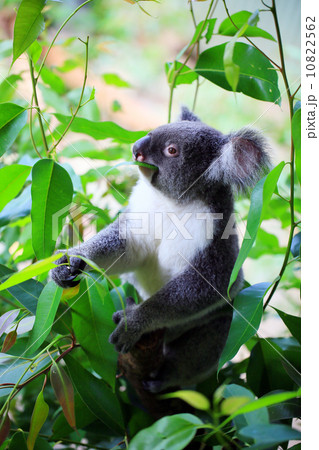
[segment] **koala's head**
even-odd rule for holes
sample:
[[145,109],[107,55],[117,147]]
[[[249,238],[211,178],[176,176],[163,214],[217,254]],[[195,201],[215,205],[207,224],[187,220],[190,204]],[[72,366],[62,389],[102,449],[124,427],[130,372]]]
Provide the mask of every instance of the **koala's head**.
[[141,174],[156,188],[171,198],[179,199],[183,196],[196,196],[196,192],[214,188],[218,185],[228,185],[240,190],[245,190],[255,184],[258,180],[270,167],[270,162],[266,150],[266,142],[259,132],[251,129],[243,129],[237,132],[226,135],[204,124],[192,113],[186,108],[182,108],[182,113],[178,122],[160,126],[136,142],[133,147],[133,158],[138,161],[155,165],[159,170],[155,172],[146,168],[140,167]]

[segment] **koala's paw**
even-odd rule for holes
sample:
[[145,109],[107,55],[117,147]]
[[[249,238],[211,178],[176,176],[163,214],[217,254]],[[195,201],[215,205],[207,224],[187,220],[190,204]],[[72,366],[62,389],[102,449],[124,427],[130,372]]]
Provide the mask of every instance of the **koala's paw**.
[[74,280],[85,268],[86,264],[83,260],[77,257],[69,257],[69,260],[67,256],[68,255],[64,255],[55,262],[57,264],[63,264],[51,270],[51,277],[57,284],[63,288],[67,288],[76,286],[81,280]]
[[138,320],[136,312],[139,306],[135,304],[133,298],[129,297],[125,300],[127,305],[125,311],[118,311],[112,315],[113,320],[117,326],[114,332],[110,335],[109,342],[114,345],[116,350],[121,353],[126,353],[130,351],[143,334],[140,324]]

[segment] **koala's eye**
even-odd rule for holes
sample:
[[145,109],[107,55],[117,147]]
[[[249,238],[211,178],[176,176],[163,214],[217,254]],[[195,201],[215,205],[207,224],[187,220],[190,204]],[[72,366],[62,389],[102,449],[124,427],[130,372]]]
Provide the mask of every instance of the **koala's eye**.
[[164,150],[164,155],[168,157],[174,157],[179,156],[179,153],[177,147],[174,145],[168,145]]

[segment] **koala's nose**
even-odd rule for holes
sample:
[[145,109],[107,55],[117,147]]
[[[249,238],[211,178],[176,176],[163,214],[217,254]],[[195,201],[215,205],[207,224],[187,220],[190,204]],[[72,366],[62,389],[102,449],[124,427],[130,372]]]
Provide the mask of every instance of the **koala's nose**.
[[139,162],[143,162],[145,159],[145,154],[146,150],[150,143],[151,139],[152,138],[148,135],[147,135],[135,142],[132,149],[133,153],[133,158]]

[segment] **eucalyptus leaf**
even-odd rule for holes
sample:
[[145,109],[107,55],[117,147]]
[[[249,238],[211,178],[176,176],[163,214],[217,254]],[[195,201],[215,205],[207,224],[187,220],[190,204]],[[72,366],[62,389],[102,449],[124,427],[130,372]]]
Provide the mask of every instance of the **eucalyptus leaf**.
[[41,12],[45,5],[46,0],[23,0],[20,4],[15,22],[14,28],[13,51],[13,59],[12,63],[33,43],[44,29],[44,19]]
[[98,282],[89,278],[86,278],[81,281],[80,290],[76,298],[73,298],[71,302],[72,312],[72,322],[75,335],[85,353],[86,353],[95,371],[114,389],[118,355],[115,350],[113,345],[109,343],[108,339],[115,326],[112,320],[112,316],[115,311],[114,306],[108,293]]
[[[72,123],[71,128],[70,126],[71,131],[86,134],[92,137],[97,140],[105,139],[109,138],[121,143],[132,143],[139,139],[147,134],[147,131],[130,131],[125,129],[121,127],[115,123],[110,121],[100,122],[95,122],[84,118],[76,117]],[[67,126],[71,119],[71,116],[67,116],[60,114],[54,114],[58,121],[65,126]]]
[[38,300],[34,326],[30,335],[28,344],[27,353],[29,355],[33,354],[45,340],[51,330],[52,326],[59,304],[62,294],[62,288],[58,286],[51,280],[43,289]]
[[35,254],[38,259],[42,259],[51,255],[54,250],[56,240],[62,228],[63,223],[62,220],[65,216],[72,201],[73,191],[73,187],[71,179],[66,170],[52,160],[46,159],[40,159],[34,166],[32,170],[32,189],[31,187],[32,203],[31,215],[32,223],[32,244]]
[[15,164],[10,166],[4,167],[0,169],[0,212],[6,204],[16,197],[22,188],[28,176],[31,171],[31,167],[22,165]]
[[263,310],[263,299],[270,286],[270,283],[259,283],[242,290],[236,297],[233,304],[233,317],[228,337],[218,365],[218,369],[219,371],[224,364],[235,356],[242,345],[255,335],[258,330],[261,321]]
[[198,428],[203,426],[203,422],[197,417],[191,414],[182,413],[161,418],[151,426],[141,431],[134,437],[130,443],[130,450],[139,450],[145,447],[145,443],[147,443],[147,447],[153,450],[161,450],[165,449],[174,450],[180,450],[185,448],[194,437]]
[[[264,101],[274,102],[280,104],[281,98],[280,92],[278,86],[278,76],[276,71],[268,59],[252,46],[240,42],[234,44],[232,62],[239,67],[239,78],[236,92],[241,92],[246,95]],[[225,43],[206,50],[200,54],[195,69],[196,72],[213,83],[227,90],[233,90],[228,82],[226,77],[224,63],[224,55],[227,43]]]
[[260,180],[252,191],[250,208],[248,213],[246,233],[235,264],[231,276],[228,288],[228,292],[235,281],[239,272],[253,245],[257,235],[257,233],[261,223],[264,211],[269,202],[276,187],[281,173],[284,167],[285,163],[281,162],[266,176]]
[[76,359],[69,355],[64,358],[68,371],[76,389],[84,402],[91,411],[114,433],[119,433],[121,436],[124,431],[124,424],[120,404],[116,396],[103,380],[97,378],[85,369],[82,366]]
[[14,142],[22,128],[23,128],[27,121],[27,113],[26,109],[20,106],[13,103],[0,103],[0,156],[2,156],[11,146]]

